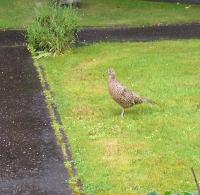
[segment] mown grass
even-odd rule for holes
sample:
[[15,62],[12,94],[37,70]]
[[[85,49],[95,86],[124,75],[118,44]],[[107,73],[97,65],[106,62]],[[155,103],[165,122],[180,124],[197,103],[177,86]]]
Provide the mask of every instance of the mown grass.
[[35,8],[39,6],[40,6],[48,0],[0,0],[0,28],[4,29],[5,28],[24,28],[33,21],[32,20],[32,19],[35,13],[34,7]]
[[[98,0],[83,0],[81,7],[79,10],[81,16],[80,26],[144,26],[162,24],[181,23],[200,22],[200,5],[193,5],[179,4],[159,2],[155,2],[140,0]],[[32,22],[32,19],[35,14],[34,9],[35,8],[47,2],[49,0],[14,0],[0,0],[0,28],[23,28]]]
[[[104,43],[78,48],[61,56],[44,58],[39,60],[46,70],[48,81],[55,96],[55,101],[71,145],[74,159],[86,194],[129,194],[142,195],[154,190],[162,194],[166,191],[172,190],[177,191],[195,191],[195,185],[189,167],[193,167],[200,173],[200,119],[200,64],[200,40],[194,40],[187,41],[167,41],[144,43]],[[112,101],[108,94],[107,87],[107,67],[113,67],[116,71],[119,80],[142,95],[155,100],[159,106],[145,105],[139,105],[127,111],[124,119],[119,118],[120,107]]]
[[162,24],[183,23],[196,22],[200,22],[200,5],[191,5],[171,3],[160,2],[156,2],[140,0],[82,0],[82,7],[81,11],[83,16],[81,23],[82,26],[125,26],[141,26],[145,25],[146,26],[151,25]]

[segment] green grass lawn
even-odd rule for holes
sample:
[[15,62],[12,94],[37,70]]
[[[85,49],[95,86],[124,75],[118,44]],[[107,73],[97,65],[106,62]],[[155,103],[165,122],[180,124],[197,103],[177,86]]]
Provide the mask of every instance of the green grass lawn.
[[[142,195],[154,190],[162,194],[166,191],[172,190],[177,191],[195,191],[195,184],[191,174],[190,167],[194,167],[200,174],[200,103],[200,64],[200,40],[189,40],[187,41],[167,41],[144,43],[104,43],[78,48],[61,56],[44,58],[39,60],[40,64],[44,65],[49,83],[55,95],[55,101],[62,119],[66,134],[68,135],[79,176],[84,186],[84,190],[87,195],[98,194],[129,194]],[[113,67],[116,71],[119,80],[140,94],[157,102],[160,106],[146,105],[139,105],[126,112],[124,119],[120,119],[120,107],[108,96],[107,83],[107,71],[108,67]]]
[[34,9],[42,4],[40,3],[46,1],[36,0],[0,0],[0,28],[23,28],[28,25],[32,20],[33,15],[34,17]]
[[83,17],[82,18],[81,25],[86,26],[111,26],[116,25],[121,26],[125,25],[134,26],[150,25],[159,24],[183,23],[194,22],[200,22],[200,5],[194,5],[190,6],[183,4],[166,3],[162,2],[162,3],[140,0],[82,0],[83,4],[81,12]]
[[[81,18],[80,25],[83,26],[124,26],[122,25],[131,26],[138,26],[160,24],[183,23],[196,22],[200,22],[200,5],[193,5],[189,6],[184,4],[178,4],[180,5],[161,2],[162,3],[139,0],[86,0],[82,0],[82,6],[80,10],[79,10]],[[35,13],[34,9],[42,4],[48,0],[0,0],[0,28],[23,28],[30,24]]]

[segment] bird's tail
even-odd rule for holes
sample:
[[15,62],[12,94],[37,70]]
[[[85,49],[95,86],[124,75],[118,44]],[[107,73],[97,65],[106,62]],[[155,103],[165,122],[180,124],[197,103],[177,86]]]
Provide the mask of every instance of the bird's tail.
[[145,97],[143,97],[143,102],[145,103],[149,103],[154,105],[158,105],[157,104],[156,102]]

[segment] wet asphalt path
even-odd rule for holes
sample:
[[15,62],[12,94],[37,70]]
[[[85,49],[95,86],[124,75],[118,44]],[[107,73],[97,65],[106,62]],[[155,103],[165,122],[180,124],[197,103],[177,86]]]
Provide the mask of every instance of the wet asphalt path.
[[6,32],[0,31],[0,195],[12,195],[16,194],[23,195],[47,195],[66,195],[71,194],[71,190],[67,187],[66,182],[68,175],[63,163],[63,158],[59,147],[56,142],[53,128],[52,128],[42,89],[36,70],[33,65],[33,60],[25,45],[24,36],[19,32]]
[[194,23],[190,24],[170,25],[151,26],[143,27],[104,27],[106,28],[95,27],[83,28],[77,35],[77,44],[80,45],[88,44],[102,41],[105,42],[111,42],[118,41],[116,42],[133,41],[139,41],[143,42],[144,41],[167,40],[188,39],[199,39],[200,37],[200,23]]

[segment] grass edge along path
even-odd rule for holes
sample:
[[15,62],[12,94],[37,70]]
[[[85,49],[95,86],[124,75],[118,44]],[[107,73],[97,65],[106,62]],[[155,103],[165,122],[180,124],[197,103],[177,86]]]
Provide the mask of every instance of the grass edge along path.
[[68,171],[69,176],[69,180],[68,182],[73,194],[78,195],[79,195],[83,194],[83,191],[81,182],[78,177],[77,171],[74,166],[74,164],[72,158],[71,150],[67,140],[67,136],[65,134],[64,135],[62,122],[58,119],[59,115],[57,112],[53,98],[53,95],[51,90],[50,89],[46,79],[45,73],[43,69],[42,65],[39,65],[35,60],[34,64],[37,70],[42,85],[45,98],[51,119],[55,132],[55,135],[57,139],[57,141],[61,148],[61,150],[63,154],[64,164],[66,168]]

